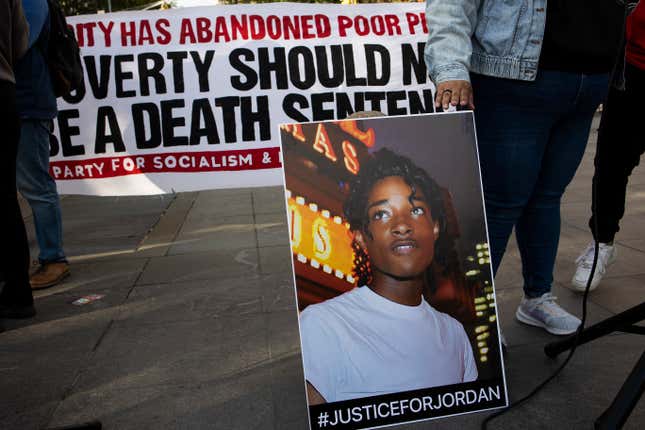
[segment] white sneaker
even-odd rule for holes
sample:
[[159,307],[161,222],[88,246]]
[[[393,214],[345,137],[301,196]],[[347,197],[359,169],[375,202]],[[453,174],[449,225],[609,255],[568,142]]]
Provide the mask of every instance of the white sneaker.
[[[577,291],[584,292],[590,275],[594,257],[594,242],[592,241],[581,255],[576,260],[577,269],[572,279],[572,284]],[[598,285],[605,274],[608,267],[615,261],[617,254],[617,250],[615,246],[603,243],[599,243],[599,252],[594,275],[590,287],[590,291],[594,290]]]
[[516,317],[519,321],[532,326],[542,327],[550,333],[558,335],[566,335],[574,333],[577,329],[581,322],[578,318],[567,312],[555,303],[556,297],[550,293],[546,293],[540,297],[531,299],[524,297],[521,302],[516,312]]

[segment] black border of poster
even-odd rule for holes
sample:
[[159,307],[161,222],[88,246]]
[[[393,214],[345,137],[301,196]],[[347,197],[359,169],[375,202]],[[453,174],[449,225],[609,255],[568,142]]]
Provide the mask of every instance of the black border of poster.
[[496,378],[487,380],[416,390],[317,405],[309,407],[310,427],[314,430],[350,430],[372,428],[454,415],[503,407],[507,405],[506,393],[503,378]]

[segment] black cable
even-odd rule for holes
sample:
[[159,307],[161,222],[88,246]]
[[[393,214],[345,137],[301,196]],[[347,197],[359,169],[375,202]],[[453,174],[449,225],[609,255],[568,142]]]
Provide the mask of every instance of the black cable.
[[[587,300],[593,278],[595,274],[599,251],[599,243],[596,238],[598,237],[598,217],[593,215],[594,256],[590,274],[586,286],[583,297],[582,308],[582,316],[581,323],[576,332],[574,342],[570,350],[568,355],[562,364],[545,380],[537,386],[527,395],[512,403],[507,407],[490,415],[484,419],[481,426],[482,430],[488,430],[487,424],[494,419],[502,415],[519,406],[534,396],[561,373],[561,372],[567,365],[573,356],[578,346],[580,335],[585,327],[587,315]],[[594,202],[594,208],[597,204],[596,185],[594,180],[592,183],[592,202]],[[598,156],[598,144],[597,151],[596,156]]]

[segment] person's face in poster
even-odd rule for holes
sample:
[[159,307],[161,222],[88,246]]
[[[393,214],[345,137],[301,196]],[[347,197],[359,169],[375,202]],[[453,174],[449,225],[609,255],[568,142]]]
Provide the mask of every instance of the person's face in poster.
[[367,203],[367,221],[364,231],[356,231],[356,239],[369,256],[375,281],[382,276],[401,279],[421,278],[432,262],[434,255],[434,245],[438,228],[432,217],[430,208],[423,193],[407,184],[403,178],[398,176],[391,176],[379,180],[370,191]]

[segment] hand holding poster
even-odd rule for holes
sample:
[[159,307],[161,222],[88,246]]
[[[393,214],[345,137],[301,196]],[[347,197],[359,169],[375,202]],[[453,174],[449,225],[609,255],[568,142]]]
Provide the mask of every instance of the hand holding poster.
[[356,111],[377,110],[392,116],[433,112],[432,91],[422,55],[427,32],[422,3],[380,4],[356,6],[278,3],[241,6],[224,6],[72,17],[68,18],[79,41],[85,73],[84,89],[60,102],[52,151],[51,175],[58,181],[60,192],[104,195],[147,194],[215,188],[278,185],[281,180],[277,123],[342,119]]
[[298,304],[301,340],[311,428],[358,429],[419,420],[505,406],[507,401],[486,232],[472,112],[449,115],[428,115],[283,125],[281,129],[287,203]]

